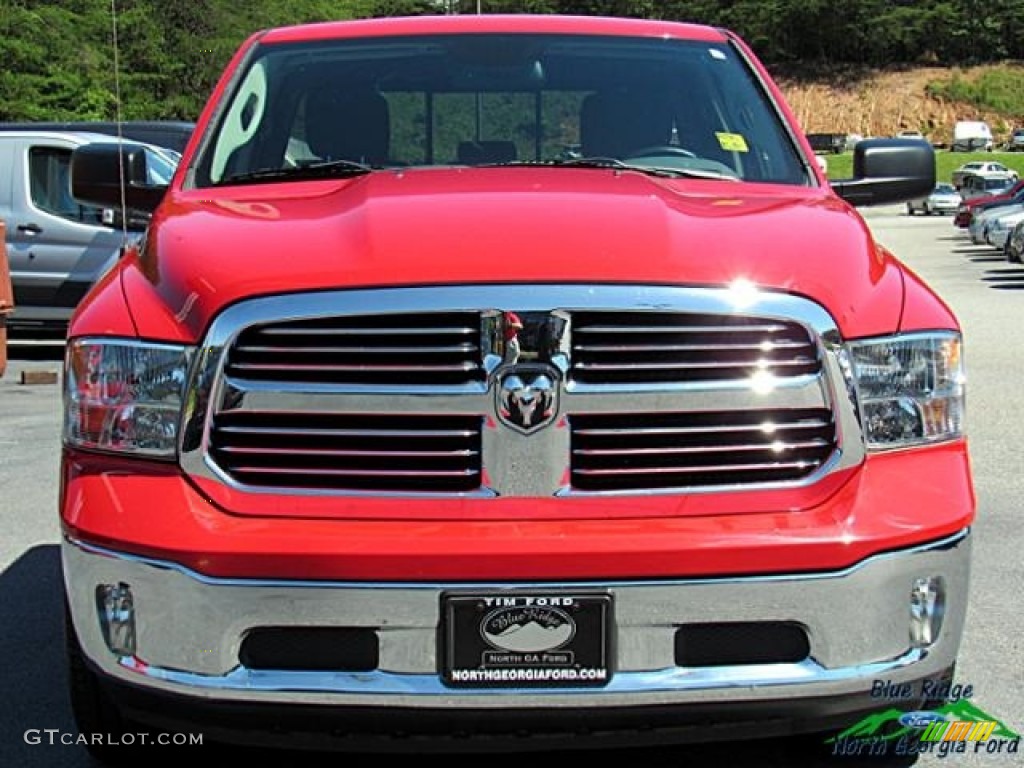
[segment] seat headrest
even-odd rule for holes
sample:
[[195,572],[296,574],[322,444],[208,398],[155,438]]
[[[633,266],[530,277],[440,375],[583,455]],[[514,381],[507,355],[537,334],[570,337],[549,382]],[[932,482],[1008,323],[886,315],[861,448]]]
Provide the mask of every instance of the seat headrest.
[[386,163],[389,155],[390,133],[390,122],[388,104],[384,96],[375,90],[340,90],[332,92],[315,92],[308,97],[306,108],[306,141],[312,152],[324,160],[344,159],[377,165]]

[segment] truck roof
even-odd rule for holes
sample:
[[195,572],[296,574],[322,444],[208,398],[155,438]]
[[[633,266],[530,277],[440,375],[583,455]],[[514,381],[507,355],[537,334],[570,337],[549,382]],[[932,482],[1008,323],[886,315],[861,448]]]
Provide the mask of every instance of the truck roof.
[[467,15],[400,17],[318,23],[283,27],[265,31],[260,36],[261,42],[271,44],[344,38],[402,35],[477,33],[538,33],[662,37],[722,43],[730,39],[723,30],[703,25],[653,20],[583,16],[515,15]]

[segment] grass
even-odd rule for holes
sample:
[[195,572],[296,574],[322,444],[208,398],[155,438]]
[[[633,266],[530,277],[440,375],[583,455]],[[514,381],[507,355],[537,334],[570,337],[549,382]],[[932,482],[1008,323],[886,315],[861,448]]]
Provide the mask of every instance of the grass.
[[990,110],[1009,115],[1024,115],[1024,67],[1004,65],[985,70],[975,76],[968,78],[959,73],[954,73],[946,79],[929,83],[926,88],[927,94],[948,102],[969,104],[984,110]]
[[[1017,172],[1024,179],[1024,152],[1011,153],[1001,152],[951,152],[943,150],[936,150],[936,181],[950,181],[953,170],[968,162],[975,161],[992,161],[999,162]],[[828,166],[828,175],[832,180],[852,177],[853,153],[844,153],[839,155],[826,155]]]

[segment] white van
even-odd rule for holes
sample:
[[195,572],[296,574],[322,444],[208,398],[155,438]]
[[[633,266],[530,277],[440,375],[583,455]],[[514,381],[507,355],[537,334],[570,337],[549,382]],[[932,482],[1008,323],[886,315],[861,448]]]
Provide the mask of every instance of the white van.
[[992,133],[988,123],[980,121],[960,121],[955,124],[952,151],[973,151],[978,150],[993,151],[994,145]]

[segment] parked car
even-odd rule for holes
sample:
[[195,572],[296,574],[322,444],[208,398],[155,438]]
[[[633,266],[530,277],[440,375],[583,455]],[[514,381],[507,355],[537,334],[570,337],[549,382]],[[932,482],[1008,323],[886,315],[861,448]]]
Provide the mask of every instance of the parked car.
[[1020,151],[1024,151],[1024,128],[1018,128],[1013,131],[1006,145],[1006,150],[1011,152]]
[[913,215],[919,211],[926,215],[939,214],[954,214],[962,201],[962,197],[951,184],[943,182],[937,184],[930,194],[907,202],[907,209],[908,215]]
[[1014,214],[1024,210],[1024,205],[1014,204],[987,209],[974,216],[968,228],[968,233],[972,243],[979,245],[989,243],[989,230],[993,222],[1001,216]]
[[816,152],[838,154],[846,151],[848,138],[846,133],[808,133],[807,138],[812,148]]
[[979,197],[994,196],[1005,193],[1015,185],[1018,180],[1016,174],[1009,174],[998,172],[979,172],[969,174],[964,177],[959,192],[964,201]]
[[979,197],[960,203],[954,218],[954,225],[962,229],[968,227],[974,212],[1001,205],[1024,201],[1024,181],[1018,181],[1015,185],[1002,194],[985,197]]
[[0,219],[0,378],[4,375],[7,364],[7,320],[14,308],[12,290],[5,241],[5,223]]
[[954,170],[951,175],[951,183],[959,190],[962,186],[967,176],[978,174],[984,175],[991,174],[1002,174],[1013,177],[1016,179],[1018,175],[1014,170],[1001,163],[992,161],[973,161],[965,164]]
[[953,140],[951,147],[951,151],[976,151],[980,150],[991,151],[994,147],[994,142],[991,130],[988,124],[982,121],[960,121],[955,124]]
[[[142,253],[133,246],[75,314],[68,336],[60,502],[71,702],[88,750],[118,754],[118,735],[138,722],[229,741],[421,750],[429,743],[491,751],[693,738],[840,729],[893,708],[932,709],[949,689],[965,619],[975,503],[965,434],[961,330],[949,307],[877,242],[852,205],[901,204],[935,187],[935,151],[924,141],[865,139],[854,150],[855,178],[826,181],[769,73],[742,39],[719,28],[662,21],[543,15],[456,15],[323,23],[260,32],[232,58],[169,187],[131,184],[124,194],[153,216]],[[101,208],[119,200],[118,166],[141,175],[145,162],[108,146],[77,149],[72,165],[74,194]],[[289,137],[301,138],[316,160],[289,157]]]
[[120,122],[86,121],[52,121],[50,122],[0,122],[0,131],[23,131],[34,132],[45,131],[86,133],[97,133],[109,136],[119,136],[128,140],[168,148],[178,153],[183,151],[194,130],[195,123],[183,121],[124,121]]
[[900,138],[925,139],[924,135],[920,131],[914,130],[901,130],[895,134],[895,138]]
[[1007,260],[1012,263],[1020,263],[1024,262],[1024,221],[1019,221],[1013,229],[1008,238],[1004,248],[1004,254]]
[[[8,317],[11,332],[63,336],[70,316],[85,292],[113,265],[124,242],[119,205],[102,208],[80,203],[72,198],[69,170],[73,149],[91,143],[111,144],[109,135],[78,132],[0,130],[0,178],[9,182],[0,186],[0,219],[6,222],[6,243],[17,310]],[[146,157],[146,184],[167,185],[180,156],[172,150],[128,141],[126,146],[141,149]],[[145,227],[144,218],[129,216],[128,227],[136,233]]]
[[1024,206],[1010,206],[1005,209],[996,209],[1002,211],[989,219],[984,231],[985,240],[996,249],[1003,251],[1010,233],[1017,223],[1024,220]]

